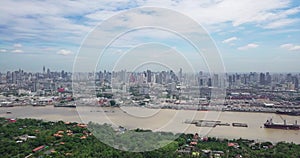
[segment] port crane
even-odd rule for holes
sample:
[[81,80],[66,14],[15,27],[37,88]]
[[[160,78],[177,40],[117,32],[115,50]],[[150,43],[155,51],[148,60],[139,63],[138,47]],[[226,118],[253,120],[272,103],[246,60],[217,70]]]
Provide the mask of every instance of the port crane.
[[[282,120],[284,121],[284,125],[286,125],[286,119],[284,119],[282,115],[279,115]],[[297,125],[297,121],[296,119],[294,124]]]
[[286,120],[284,119],[282,115],[279,115],[280,117],[284,122],[284,124],[286,124]]

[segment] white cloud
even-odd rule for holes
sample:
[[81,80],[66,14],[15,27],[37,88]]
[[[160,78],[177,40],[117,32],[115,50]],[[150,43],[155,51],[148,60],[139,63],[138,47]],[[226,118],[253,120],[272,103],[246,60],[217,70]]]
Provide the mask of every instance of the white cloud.
[[238,50],[247,50],[252,48],[256,48],[260,45],[254,43],[250,43],[246,45],[238,48]]
[[273,21],[268,24],[265,26],[263,27],[266,28],[270,29],[279,28],[290,25],[297,22],[298,21],[300,20],[297,19],[282,19],[274,21]]
[[300,45],[296,45],[288,43],[289,44],[286,44],[280,45],[280,48],[286,49],[290,51],[299,51],[300,49]]
[[262,27],[275,20],[285,19],[289,19],[289,15],[294,15],[300,12],[300,8],[298,7],[290,8],[290,0],[256,0],[255,2],[252,0],[239,0],[241,1],[233,0],[211,1],[202,1],[187,0],[181,1],[175,4],[170,2],[169,3],[165,2],[163,4],[147,1],[143,3],[143,5],[158,6],[162,5],[165,7],[177,10],[186,14],[187,15],[192,17],[202,24],[206,26],[211,25],[220,25],[220,23],[232,23],[233,26],[239,26],[243,24],[249,23],[253,23],[257,25]]
[[5,49],[0,49],[0,52],[3,53],[7,52],[7,50]]
[[99,21],[104,20],[116,14],[118,12],[116,11],[109,11],[106,10],[102,11],[97,11],[86,15],[85,17],[86,17],[92,20]]
[[279,46],[281,47],[279,48],[286,48],[287,49],[293,47],[293,44],[283,44]]
[[17,43],[15,44],[14,45],[15,48],[19,48],[22,47],[22,44]]
[[[0,25],[3,25],[6,30],[1,35],[2,40],[12,41],[27,40],[38,45],[45,43],[55,44],[60,43],[73,44],[75,47],[79,45],[86,34],[99,22],[123,10],[134,8],[140,6],[154,6],[173,9],[191,17],[207,28],[227,32],[225,28],[231,25],[237,28],[244,24],[251,24],[267,29],[282,28],[294,24],[298,19],[294,15],[300,13],[300,7],[291,7],[291,0],[239,0],[206,0],[202,1],[188,0],[181,1],[165,0],[158,2],[147,0],[139,0],[135,1],[125,0],[118,0],[86,1],[82,0],[74,1],[60,1],[58,2],[49,0],[39,1],[20,1],[2,0],[0,7],[1,12],[0,17]],[[132,26],[136,22],[141,23],[144,21],[152,21],[159,25],[161,21],[157,20],[155,16],[151,15],[144,19],[135,20],[136,15],[132,15],[132,17],[126,21],[127,25],[123,23],[118,23],[113,26]],[[238,39],[235,36],[225,40],[222,43],[230,43]],[[168,38],[169,36],[165,34],[153,34],[154,37]],[[21,50],[22,44],[15,44],[13,49],[17,50]],[[69,55],[68,50],[60,51],[56,54]],[[170,17],[169,21],[176,21],[178,17]],[[194,31],[189,28],[184,28],[183,31]],[[185,25],[179,21],[178,28]],[[110,36],[104,36],[102,38],[109,38]],[[29,50],[26,44],[26,50]],[[8,33],[13,31],[13,34]],[[149,36],[152,36],[150,31]]]
[[57,51],[57,54],[67,56],[67,55],[71,55],[74,53],[72,51],[64,49],[60,49],[62,50]]
[[297,46],[294,46],[289,50],[296,51],[300,50],[300,45],[295,45]]
[[238,39],[237,37],[232,37],[227,39],[226,39],[221,42],[223,43],[230,43]]
[[[201,24],[214,30],[220,30],[224,29],[224,25],[230,24],[234,26],[239,26],[246,23],[253,23],[266,29],[282,27],[293,24],[295,20],[288,16],[299,13],[300,7],[295,7],[289,8],[290,4],[290,0],[257,0],[254,4],[253,0],[244,0],[240,1],[232,0],[214,0],[196,1],[192,0],[178,1],[168,0],[157,2],[146,0],[138,0],[134,2],[129,0],[104,0],[96,2],[91,0],[87,2],[82,0],[74,1],[60,1],[59,4],[54,1],[48,0],[36,2],[37,1],[18,1],[2,0],[0,8],[1,12],[0,17],[0,25],[4,25],[9,29],[4,32],[14,32],[14,35],[8,34],[0,34],[3,40],[16,41],[20,39],[64,43],[79,45],[84,36],[98,23],[112,15],[124,10],[140,6],[155,6],[173,9],[183,13],[191,17]],[[156,16],[149,16],[149,18],[141,20],[156,20]],[[135,17],[133,16],[127,23],[130,24]],[[176,17],[173,17],[170,21],[176,21]]]
[[20,49],[15,49],[10,52],[14,53],[23,53],[24,51]]
[[[191,0],[179,1],[167,0],[159,2],[154,2],[149,0],[133,2],[129,0],[116,0],[112,1],[108,0],[104,0],[99,2],[91,1],[60,1],[58,5],[57,2],[49,0],[37,2],[35,1],[15,1],[3,0],[0,7],[1,11],[0,20],[1,18],[0,24],[6,25],[9,24],[13,24],[16,26],[11,28],[19,32],[35,33],[50,35],[54,32],[59,35],[61,32],[74,34],[76,36],[86,33],[98,22],[103,20],[110,16],[120,12],[120,10],[133,8],[139,6],[155,6],[168,8],[177,10],[195,19],[202,24],[207,25],[220,25],[220,23],[232,23],[232,25],[237,26],[247,23],[253,23],[260,24],[266,28],[280,26],[277,24],[271,24],[279,20],[284,20],[289,21],[288,15],[294,15],[300,12],[300,7],[297,7],[286,9],[290,4],[290,0],[257,0],[254,4],[253,0],[244,0],[240,1],[232,0],[197,1]],[[69,17],[75,17],[80,16],[81,18],[75,20]],[[51,33],[46,34],[45,29]],[[18,7],[18,10],[13,9]],[[57,37],[56,34],[52,37]]]

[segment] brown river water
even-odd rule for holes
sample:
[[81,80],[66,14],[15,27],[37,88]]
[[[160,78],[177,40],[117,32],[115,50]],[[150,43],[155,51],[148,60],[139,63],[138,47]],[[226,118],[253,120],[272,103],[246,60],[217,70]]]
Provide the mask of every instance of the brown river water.
[[[159,109],[154,109],[131,107],[112,108],[90,107],[64,108],[56,108],[52,106],[38,107],[24,106],[22,107],[0,107],[0,117],[13,118],[33,118],[54,121],[62,120],[64,121],[81,122],[86,123],[90,121],[100,123],[109,123],[116,127],[121,126],[131,129],[137,128],[150,129],[154,131],[169,131],[175,133],[199,133],[203,136],[212,136],[222,138],[227,138],[231,139],[236,138],[242,138],[260,141],[266,141],[277,142],[281,141],[292,142],[300,144],[300,130],[265,129],[263,125],[267,119],[272,118],[274,122],[283,123],[283,118],[291,125],[296,119],[300,124],[300,116],[292,116],[280,115],[269,113],[232,112],[203,111],[183,110]],[[198,127],[192,124],[183,123],[187,120],[217,120],[223,123],[229,123],[231,126],[217,126],[213,128],[209,127]],[[249,127],[233,127],[231,123],[246,123]]]

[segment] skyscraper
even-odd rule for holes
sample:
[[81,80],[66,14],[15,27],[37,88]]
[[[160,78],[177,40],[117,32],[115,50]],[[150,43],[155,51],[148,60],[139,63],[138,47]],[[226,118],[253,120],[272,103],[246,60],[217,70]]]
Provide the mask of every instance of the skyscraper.
[[182,68],[180,68],[178,76],[179,82],[182,82]]
[[270,85],[272,81],[272,78],[269,72],[267,72],[266,75],[266,79],[265,84],[266,84]]
[[298,76],[293,76],[292,81],[295,86],[295,89],[298,90],[299,88],[299,81],[297,77]]
[[260,85],[265,85],[265,74],[264,73],[260,73]]
[[147,70],[147,82],[150,83],[151,83],[151,74],[152,76],[151,70]]

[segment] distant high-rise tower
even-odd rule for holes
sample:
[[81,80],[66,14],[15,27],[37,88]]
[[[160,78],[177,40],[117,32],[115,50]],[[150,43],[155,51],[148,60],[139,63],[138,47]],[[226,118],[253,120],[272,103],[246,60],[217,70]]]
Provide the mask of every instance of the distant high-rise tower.
[[150,83],[151,81],[151,74],[152,76],[151,70],[147,70],[147,82]]
[[286,81],[288,82],[292,82],[292,74],[290,73],[286,75]]
[[237,75],[233,74],[232,81],[234,84],[236,81],[236,76]]
[[64,78],[65,77],[65,73],[63,69],[61,72],[61,77]]
[[43,66],[43,72],[45,75],[46,68],[45,70],[45,66]]
[[228,80],[229,84],[230,88],[233,84],[233,79],[232,75],[229,75],[229,80],[228,78],[229,82]]
[[180,68],[178,76],[179,80],[179,82],[182,82],[182,68]]
[[260,84],[263,85],[265,84],[265,74],[264,73],[260,73]]
[[12,83],[15,84],[17,83],[17,76],[16,72],[12,72]]
[[34,81],[33,83],[32,92],[36,92],[37,90],[37,81]]
[[50,73],[51,73],[50,69],[48,67],[47,72],[48,77],[50,77]]
[[292,79],[293,84],[295,85],[295,89],[298,90],[299,88],[299,81],[297,77],[295,75]]
[[212,80],[213,79],[209,78],[207,84],[210,88],[212,85]]
[[267,72],[266,75],[266,79],[265,83],[269,85],[270,83],[271,85],[272,79],[272,78],[269,72]]
[[203,79],[201,77],[199,80],[200,87],[201,86],[205,85],[203,83]]

